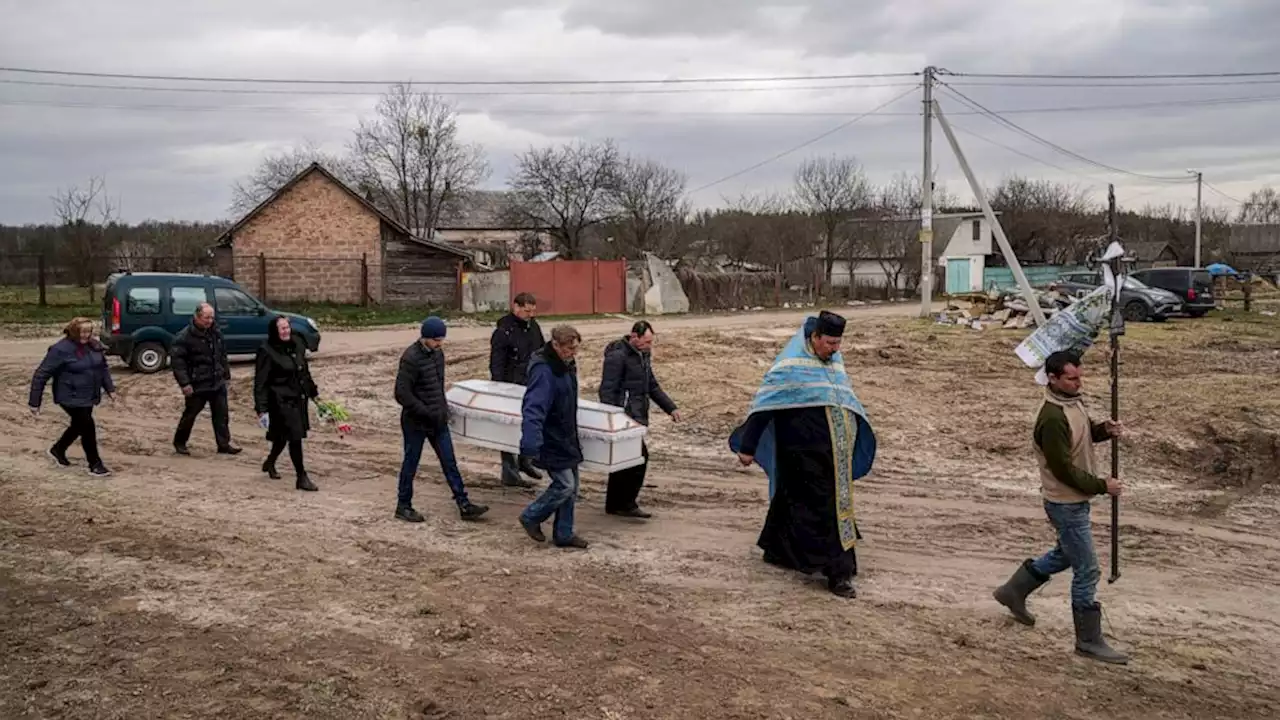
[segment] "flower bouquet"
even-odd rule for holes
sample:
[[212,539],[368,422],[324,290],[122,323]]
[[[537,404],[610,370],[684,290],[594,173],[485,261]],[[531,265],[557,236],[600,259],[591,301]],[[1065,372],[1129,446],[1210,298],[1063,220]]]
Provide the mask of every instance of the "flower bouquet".
[[334,401],[317,400],[315,402],[317,410],[317,415],[320,421],[333,424],[341,437],[351,432],[352,428],[349,422],[350,416],[341,403]]

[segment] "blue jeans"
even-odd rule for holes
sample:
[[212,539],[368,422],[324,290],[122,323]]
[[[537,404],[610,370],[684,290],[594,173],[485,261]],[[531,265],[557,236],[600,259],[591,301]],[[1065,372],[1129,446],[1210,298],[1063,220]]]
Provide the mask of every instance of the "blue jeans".
[[445,427],[433,433],[425,429],[402,420],[401,424],[403,436],[403,460],[398,482],[398,506],[411,507],[414,487],[414,479],[419,466],[424,445],[429,442],[440,462],[443,473],[452,493],[454,501],[461,507],[469,502],[461,474],[458,468],[450,431]]
[[1044,501],[1047,516],[1057,532],[1058,543],[1055,547],[1033,562],[1032,569],[1044,578],[1072,568],[1071,600],[1074,608],[1092,608],[1095,603],[1096,590],[1101,573],[1092,537],[1091,526],[1091,506],[1089,502],[1064,504]]
[[549,471],[550,481],[548,487],[521,513],[521,521],[530,524],[540,524],[555,514],[552,537],[556,544],[565,544],[574,536],[574,509],[579,486],[579,473],[578,466],[566,469]]

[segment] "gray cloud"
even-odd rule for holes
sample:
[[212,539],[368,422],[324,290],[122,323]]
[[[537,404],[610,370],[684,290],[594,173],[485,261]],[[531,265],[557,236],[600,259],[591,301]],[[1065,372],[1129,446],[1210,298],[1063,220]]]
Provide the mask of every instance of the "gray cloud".
[[[192,5],[146,0],[94,3],[48,0],[12,4],[0,29],[0,65],[145,74],[345,79],[480,80],[795,75],[917,71],[927,63],[965,72],[1104,73],[1231,72],[1280,69],[1280,5],[1270,1],[1086,0],[1072,4],[995,0],[980,4],[959,0],[879,0],[851,5],[840,0],[777,0],[726,4],[700,0],[474,0],[466,4],[392,0],[356,5],[328,0],[230,0]],[[338,87],[345,94],[315,95],[109,90],[0,83],[0,223],[48,220],[55,189],[103,174],[129,217],[211,219],[224,216],[231,182],[267,152],[309,140],[337,150],[376,98],[377,88]],[[607,88],[572,88],[598,94],[456,95],[466,136],[489,147],[495,187],[503,185],[519,152],[533,144],[614,137],[627,151],[649,156],[685,171],[692,187],[713,181],[805,141],[910,88],[885,86],[908,80],[826,82],[827,90],[607,94]],[[1216,98],[1280,96],[1280,83],[1169,87],[1011,87],[996,81],[944,76],[958,90],[994,109],[1157,103],[1159,108],[1007,115],[1011,120],[1070,149],[1121,168],[1166,176],[1199,166],[1214,184],[1239,197],[1261,183],[1279,181],[1273,101],[1207,106],[1181,103]],[[919,95],[913,94],[892,106],[810,147],[698,194],[694,201],[709,205],[741,193],[786,190],[796,163],[809,154],[855,154],[877,181],[920,169]],[[1115,181],[1121,198],[1140,195],[1157,202],[1192,202],[1194,192],[1100,170],[1053,152],[974,114],[942,91],[940,101],[957,125],[1078,174],[1061,172],[961,133],[961,141],[987,186],[1015,172],[1099,187]],[[942,181],[964,197],[968,190],[939,132],[934,144]],[[0,80],[191,87],[187,84],[32,77],[0,73]],[[511,91],[469,86],[452,92]],[[231,86],[270,91],[272,86]]]

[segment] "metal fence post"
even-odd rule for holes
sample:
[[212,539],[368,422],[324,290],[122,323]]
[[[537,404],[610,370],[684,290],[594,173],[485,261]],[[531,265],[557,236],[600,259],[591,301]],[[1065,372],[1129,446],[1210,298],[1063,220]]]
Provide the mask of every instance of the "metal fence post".
[[265,254],[259,252],[258,259],[258,281],[259,299],[266,303],[268,298],[267,285],[267,270]]
[[361,262],[361,305],[367,307],[370,301],[369,288],[369,269],[367,259],[367,253],[362,253]]
[[38,256],[38,302],[39,306],[43,307],[47,306],[47,300],[46,259],[43,253]]

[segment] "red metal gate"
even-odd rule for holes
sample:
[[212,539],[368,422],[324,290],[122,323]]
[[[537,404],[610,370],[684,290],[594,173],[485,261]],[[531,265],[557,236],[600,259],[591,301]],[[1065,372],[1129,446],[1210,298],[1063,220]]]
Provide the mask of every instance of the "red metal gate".
[[510,267],[510,296],[513,300],[518,293],[527,292],[534,294],[538,303],[539,315],[587,315],[605,313],[623,313],[626,309],[626,262],[622,260],[590,260],[568,261],[557,260],[546,262],[511,262]]

